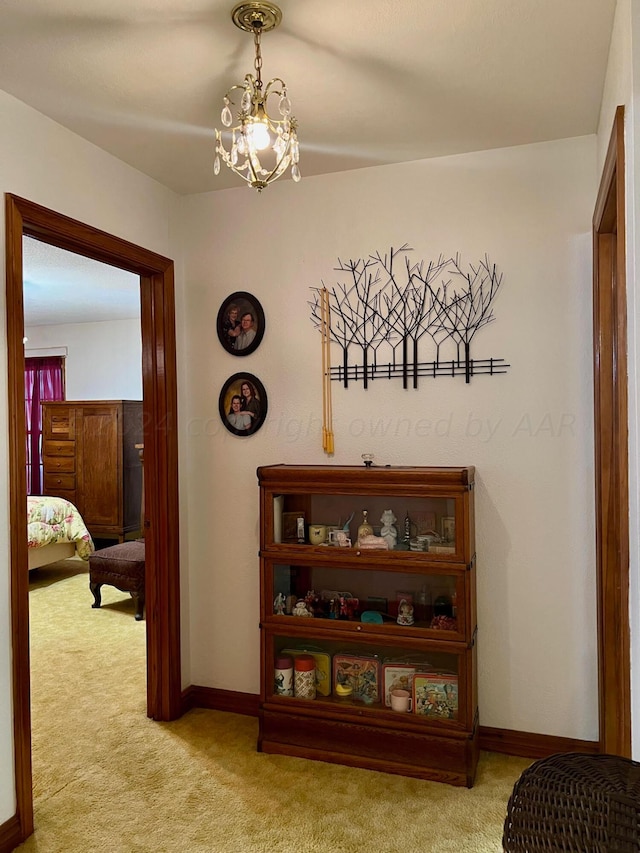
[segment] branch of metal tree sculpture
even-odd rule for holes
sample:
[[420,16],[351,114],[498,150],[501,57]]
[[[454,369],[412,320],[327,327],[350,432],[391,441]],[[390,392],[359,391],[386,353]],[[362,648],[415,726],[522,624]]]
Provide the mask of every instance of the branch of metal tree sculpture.
[[[456,343],[460,361],[460,346],[464,349],[465,376],[466,382],[470,381],[471,369],[470,346],[477,331],[495,319],[492,304],[501,284],[502,276],[497,271],[495,265],[491,265],[487,256],[479,262],[477,267],[469,265],[470,272],[463,271],[458,256],[451,260],[451,267],[448,271],[449,275],[460,278],[466,283],[460,293],[454,285],[451,297],[442,301],[443,312],[441,318],[443,327]],[[448,282],[443,284],[444,293],[452,281],[451,277]]]
[[[432,284],[449,261],[440,256],[437,262],[430,261],[425,272],[423,262],[412,265],[406,262],[407,283],[402,291],[395,281],[391,297],[385,297],[386,301],[387,320],[390,330],[390,337],[397,337],[402,346],[402,367],[403,387],[407,387],[408,375],[410,367],[413,378],[413,387],[417,387],[418,371],[418,342],[428,331],[433,322],[434,306]],[[392,345],[395,365],[395,350],[398,344]]]

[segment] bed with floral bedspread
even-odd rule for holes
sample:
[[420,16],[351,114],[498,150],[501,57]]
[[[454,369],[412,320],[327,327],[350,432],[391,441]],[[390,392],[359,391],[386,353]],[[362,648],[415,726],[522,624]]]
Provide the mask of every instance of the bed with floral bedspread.
[[87,561],[94,550],[94,545],[90,534],[77,508],[67,500],[58,497],[36,496],[27,496],[27,513],[29,564],[30,569],[76,555]]

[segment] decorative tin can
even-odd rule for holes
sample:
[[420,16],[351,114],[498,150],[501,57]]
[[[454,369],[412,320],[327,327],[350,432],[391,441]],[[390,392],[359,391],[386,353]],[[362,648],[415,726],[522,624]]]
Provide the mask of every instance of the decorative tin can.
[[281,655],[276,658],[275,664],[274,683],[274,694],[282,696],[294,696],[294,680],[293,657],[286,655]]
[[294,667],[294,694],[296,698],[307,699],[316,699],[316,665],[315,658],[311,655],[306,655],[296,655]]

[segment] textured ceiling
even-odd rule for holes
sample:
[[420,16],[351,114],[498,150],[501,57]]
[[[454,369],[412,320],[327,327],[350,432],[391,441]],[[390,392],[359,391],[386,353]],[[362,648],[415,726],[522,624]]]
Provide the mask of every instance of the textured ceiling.
[[[587,134],[596,131],[616,0],[281,0],[283,24],[262,38],[263,77],[281,76],[287,83],[300,131],[302,176]],[[2,0],[0,7],[0,87],[179,193],[193,193],[242,184],[226,167],[217,179],[212,173],[213,137],[225,91],[253,68],[253,39],[233,25],[229,0],[23,0]]]
[[25,327],[71,323],[84,323],[138,318],[140,314],[140,279],[136,275],[32,239],[25,236],[23,240],[23,284]]

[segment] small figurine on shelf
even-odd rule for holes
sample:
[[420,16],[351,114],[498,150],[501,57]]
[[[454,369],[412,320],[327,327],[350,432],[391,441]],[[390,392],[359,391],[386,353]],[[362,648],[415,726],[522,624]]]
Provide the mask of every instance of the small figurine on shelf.
[[274,615],[284,615],[285,611],[285,597],[282,593],[278,593],[275,599],[273,604],[274,610]]
[[397,624],[407,626],[413,625],[414,623],[413,607],[412,603],[403,598],[399,604],[398,609]]
[[351,540],[348,535],[348,533],[343,530],[332,530],[329,535],[329,544],[338,547],[351,547]]
[[404,536],[403,538],[404,542],[409,543],[411,538],[411,520],[409,516],[408,511],[404,520]]
[[299,599],[293,609],[292,616],[298,616],[309,617],[313,615],[312,614],[307,607],[307,605],[304,599]]
[[309,590],[304,600],[305,604],[310,615],[314,616],[322,616],[322,604],[320,595],[313,590]]
[[389,550],[393,550],[396,546],[398,533],[396,527],[394,526],[397,519],[392,510],[388,509],[383,511],[380,521],[382,525],[380,535],[385,538],[388,544]]
[[368,536],[373,536],[373,530],[372,526],[368,522],[368,514],[367,510],[363,510],[363,523],[358,527],[357,536],[358,542]]

